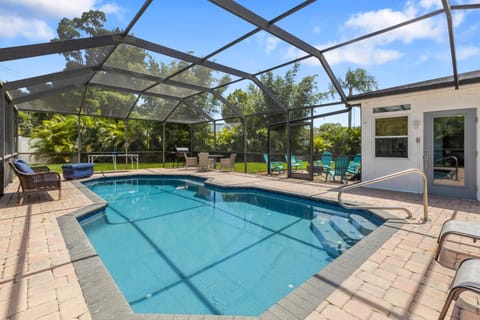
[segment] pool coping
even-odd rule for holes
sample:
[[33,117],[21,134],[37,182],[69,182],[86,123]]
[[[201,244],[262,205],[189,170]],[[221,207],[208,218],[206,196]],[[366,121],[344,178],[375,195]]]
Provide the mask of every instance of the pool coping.
[[[404,221],[382,210],[368,210],[373,214],[379,217],[385,221],[382,225],[298,287],[273,305],[258,317],[246,316],[211,315],[148,314],[138,314],[134,313],[86,236],[78,222],[77,218],[97,212],[107,206],[107,202],[92,191],[78,180],[70,182],[93,202],[92,204],[57,218],[59,226],[70,254],[75,271],[87,305],[93,320],[101,319],[138,320],[174,320],[182,319],[197,320],[277,320],[304,319],[310,314],[336,289],[397,231],[402,227]],[[309,196],[292,192],[272,190],[259,186],[231,186],[215,183],[214,179],[207,179],[204,183],[223,188],[254,189],[288,195],[299,196],[306,199],[319,200],[331,203],[337,202],[315,195]],[[127,177],[151,176],[173,176],[165,174],[132,174]],[[100,178],[89,178],[81,181],[96,180]],[[187,173],[180,176],[189,176]],[[362,203],[349,203],[360,205]]]

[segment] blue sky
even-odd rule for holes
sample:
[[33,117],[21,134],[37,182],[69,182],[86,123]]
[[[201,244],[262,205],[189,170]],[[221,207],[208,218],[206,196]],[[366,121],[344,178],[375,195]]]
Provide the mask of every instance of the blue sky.
[[[434,17],[394,31],[326,53],[326,59],[337,76],[342,76],[350,68],[364,68],[377,79],[380,89],[450,75],[452,70],[446,20],[443,14]],[[435,11],[441,7],[441,0],[379,1],[340,0],[336,1],[317,1],[276,24],[319,49],[324,49],[362,35]],[[207,1],[199,0],[155,0],[132,31],[136,36],[183,51],[187,51],[199,56],[203,56],[255,28],[250,24]],[[141,6],[144,1],[110,0],[0,0],[0,47],[6,47],[45,42],[55,37],[58,21],[63,17],[73,18],[90,9],[99,9],[107,13],[107,28],[119,27],[124,29]],[[212,60],[252,73],[306,55],[302,51],[265,32],[259,32],[251,38],[212,58]],[[454,11],[454,22],[459,72],[480,70],[480,39],[477,35],[480,27],[480,10]],[[0,63],[0,81],[9,81],[59,71],[64,67],[64,61],[62,55],[54,55],[39,58]],[[303,1],[296,0],[240,0],[236,1],[267,19],[271,19]],[[317,82],[319,91],[325,91],[330,83],[317,59],[303,60],[300,76],[318,73]],[[479,3],[480,0],[451,0],[451,4]],[[282,69],[275,72],[281,75],[287,70]],[[166,62],[169,58],[158,57]]]

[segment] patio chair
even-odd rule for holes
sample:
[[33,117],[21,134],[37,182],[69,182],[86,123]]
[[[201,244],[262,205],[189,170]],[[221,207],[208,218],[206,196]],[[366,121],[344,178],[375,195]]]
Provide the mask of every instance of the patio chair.
[[480,223],[478,223],[467,221],[460,221],[451,219],[444,222],[442,226],[441,230],[437,239],[438,246],[435,255],[435,259],[438,260],[443,244],[447,236],[452,234],[465,237],[472,238],[475,243],[480,237]]
[[348,174],[354,177],[358,175],[359,175],[361,166],[361,155],[357,153],[352,161],[351,160],[347,169],[347,174]]
[[189,167],[197,167],[198,165],[198,161],[197,157],[193,157],[187,156],[187,154],[188,153],[184,152],[185,162],[185,169],[187,169]]
[[328,151],[326,151],[322,153],[321,160],[321,165],[322,167],[324,172],[326,172],[329,168],[330,170],[330,164],[332,161],[332,153]]
[[234,168],[236,156],[237,155],[236,153],[232,153],[229,158],[224,158],[220,159],[220,168],[227,169],[227,168],[233,170]]
[[475,293],[480,294],[480,259],[476,258],[470,258],[461,262],[451,286],[448,295],[438,319],[443,320],[449,308],[452,301],[456,301],[460,294],[464,291],[472,291]]
[[198,154],[198,170],[201,171],[208,171],[210,166],[211,166],[211,162],[209,160],[208,156],[209,154],[205,152],[202,152]]
[[28,193],[42,191],[58,190],[58,199],[61,199],[61,177],[59,173],[49,171],[49,168],[45,166],[35,167],[30,167],[24,160],[10,160],[9,164],[14,172],[18,177],[20,182],[17,191],[18,193],[22,188],[22,192],[19,200],[19,204],[23,204],[24,197]]
[[332,178],[333,182],[335,182],[335,177],[339,176],[340,178],[341,176],[341,180],[342,184],[345,179],[345,175],[346,175],[349,163],[350,162],[348,157],[344,156],[339,156],[341,157],[337,157],[334,161],[334,167],[327,170],[326,171],[325,182],[327,182],[329,174]]
[[[296,156],[293,154],[291,154],[291,163],[290,163],[292,170],[297,170],[302,168],[302,160],[296,160]],[[288,164],[288,156],[289,155],[285,154],[285,160]]]
[[[271,161],[270,164],[270,171],[278,171],[278,175],[279,174],[283,171],[283,163],[279,161]],[[264,161],[268,164],[268,154],[265,153],[263,156],[264,157]]]

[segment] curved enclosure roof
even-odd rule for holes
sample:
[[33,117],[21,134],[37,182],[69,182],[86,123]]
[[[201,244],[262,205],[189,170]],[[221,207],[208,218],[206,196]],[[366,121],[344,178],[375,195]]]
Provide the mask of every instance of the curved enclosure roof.
[[[14,73],[3,79],[3,89],[19,110],[110,117],[121,119],[141,119],[190,124],[232,117],[243,117],[258,113],[286,113],[289,109],[308,106],[292,106],[271,91],[268,85],[260,80],[267,71],[279,77],[295,64],[301,65],[298,77],[315,75],[319,93],[333,87],[336,96],[323,101],[327,107],[315,109],[318,114],[334,105],[341,109],[348,107],[352,94],[343,88],[340,79],[348,69],[362,68],[375,77],[382,93],[388,88],[444,78],[443,84],[457,88],[461,85],[461,74],[479,70],[480,39],[475,33],[480,16],[480,1],[441,0],[423,1],[337,1],[333,4],[322,1],[180,0],[174,2],[148,0],[136,3],[137,10],[129,19],[129,23],[105,34],[89,37],[30,44],[0,48],[0,69],[13,70],[31,66],[28,75]],[[235,90],[249,88],[258,89],[266,100],[262,108],[244,108],[227,96]],[[65,63],[65,57],[81,57],[82,63]]]

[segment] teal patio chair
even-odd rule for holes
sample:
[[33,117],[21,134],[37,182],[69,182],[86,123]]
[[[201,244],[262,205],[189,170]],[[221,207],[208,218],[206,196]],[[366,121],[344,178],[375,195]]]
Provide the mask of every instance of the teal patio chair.
[[[297,170],[302,168],[302,160],[296,160],[296,156],[293,154],[291,156],[291,166],[292,170]],[[285,154],[285,160],[288,164],[288,156],[289,155]]]
[[361,162],[361,154],[360,153],[356,154],[352,162],[351,160],[347,169],[347,173],[351,175],[356,175],[360,172]]
[[[278,171],[278,175],[279,174],[283,171],[283,163],[279,161],[271,161],[270,164],[270,171]],[[264,158],[264,160],[267,164],[268,166],[268,154],[265,153],[263,156]]]
[[328,151],[326,151],[322,153],[321,160],[321,165],[323,168],[324,173],[330,169],[330,164],[332,161],[332,153]]
[[339,156],[341,157],[337,157],[334,161],[334,167],[327,170],[326,171],[325,182],[327,182],[329,174],[332,178],[333,182],[335,182],[335,177],[341,177],[341,180],[342,184],[345,179],[345,175],[346,175],[349,164],[350,161],[348,157],[344,156]]

